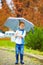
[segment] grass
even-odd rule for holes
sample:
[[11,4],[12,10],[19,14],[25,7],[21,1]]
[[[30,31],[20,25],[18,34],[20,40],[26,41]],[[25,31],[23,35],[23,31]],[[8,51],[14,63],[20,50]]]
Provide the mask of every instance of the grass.
[[[0,47],[9,48],[10,49],[14,49],[15,47],[15,43],[8,40],[0,40]],[[25,47],[25,50],[24,48],[25,52],[37,55],[43,55],[43,52],[36,50],[30,49],[32,48],[28,49]]]
[[27,52],[31,54],[40,55],[42,55],[43,57],[43,52],[42,52],[38,50],[34,50],[30,48],[28,50],[25,46],[25,52]]
[[15,43],[8,40],[0,40],[0,47],[10,48],[14,48],[15,44]]

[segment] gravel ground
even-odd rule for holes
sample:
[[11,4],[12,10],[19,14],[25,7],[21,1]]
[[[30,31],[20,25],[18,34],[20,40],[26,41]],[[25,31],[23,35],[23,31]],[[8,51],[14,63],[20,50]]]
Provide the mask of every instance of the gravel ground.
[[[15,53],[13,52],[8,51],[4,50],[0,50],[0,65],[15,65]],[[25,64],[23,65],[43,65],[43,63],[38,60],[34,58],[30,58],[26,56],[24,56],[24,60]],[[20,63],[17,65],[22,65]]]

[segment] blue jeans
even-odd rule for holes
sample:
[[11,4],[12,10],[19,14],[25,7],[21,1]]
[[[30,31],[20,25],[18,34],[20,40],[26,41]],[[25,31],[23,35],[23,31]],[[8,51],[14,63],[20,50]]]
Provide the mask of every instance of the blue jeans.
[[16,44],[16,63],[18,63],[19,57],[19,52],[20,54],[20,60],[21,64],[23,60],[24,48],[24,44]]
[[24,54],[24,44],[16,44],[16,54],[20,54],[18,53],[23,54]]

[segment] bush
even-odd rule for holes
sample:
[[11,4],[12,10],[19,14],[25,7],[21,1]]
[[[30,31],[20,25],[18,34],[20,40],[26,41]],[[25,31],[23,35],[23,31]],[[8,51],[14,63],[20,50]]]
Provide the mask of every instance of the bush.
[[36,50],[37,49],[43,51],[43,28],[37,27],[34,28],[34,32],[33,34],[31,30],[29,33],[28,32],[25,38],[25,43],[27,44],[25,44],[27,48],[31,48]]

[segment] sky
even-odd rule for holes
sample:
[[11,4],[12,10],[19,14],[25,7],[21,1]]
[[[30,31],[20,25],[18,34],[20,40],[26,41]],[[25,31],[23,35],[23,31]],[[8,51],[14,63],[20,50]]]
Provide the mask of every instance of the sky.
[[11,4],[9,3],[13,0],[6,0],[7,4]]
[[2,5],[1,0],[0,1],[0,9],[2,9]]
[[[13,12],[13,9],[15,6],[12,0],[5,0],[7,5],[8,5],[9,9]],[[0,9],[2,9],[2,4],[1,1],[3,0],[0,0]]]

